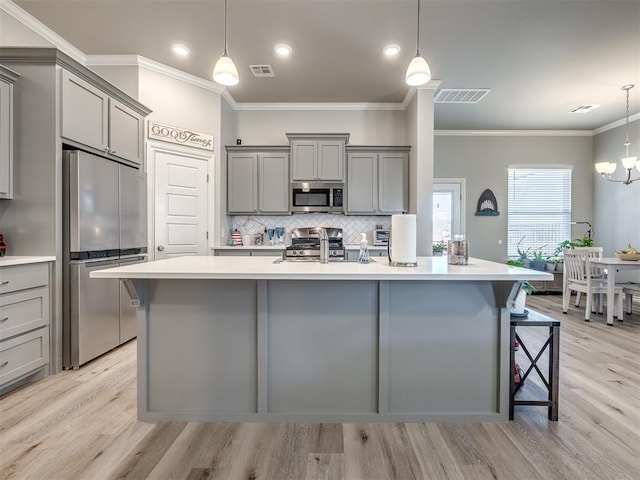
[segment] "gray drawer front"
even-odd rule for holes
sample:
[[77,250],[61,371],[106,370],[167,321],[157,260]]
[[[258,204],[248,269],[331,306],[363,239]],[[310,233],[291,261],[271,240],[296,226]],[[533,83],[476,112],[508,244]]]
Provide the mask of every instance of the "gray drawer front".
[[20,265],[0,268],[0,294],[8,293],[25,289],[48,285],[49,279],[49,271],[47,262],[38,264]]
[[44,327],[19,336],[0,342],[0,387],[33,372],[48,363],[49,355],[49,327]]
[[0,296],[0,341],[8,338],[49,324],[49,292],[47,287],[40,287],[38,288]]

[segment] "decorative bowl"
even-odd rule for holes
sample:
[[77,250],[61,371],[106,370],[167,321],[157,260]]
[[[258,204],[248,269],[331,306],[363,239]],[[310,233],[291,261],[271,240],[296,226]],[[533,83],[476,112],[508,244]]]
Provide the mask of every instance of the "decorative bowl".
[[639,261],[640,259],[640,253],[627,253],[615,252],[617,257],[622,260],[629,261]]

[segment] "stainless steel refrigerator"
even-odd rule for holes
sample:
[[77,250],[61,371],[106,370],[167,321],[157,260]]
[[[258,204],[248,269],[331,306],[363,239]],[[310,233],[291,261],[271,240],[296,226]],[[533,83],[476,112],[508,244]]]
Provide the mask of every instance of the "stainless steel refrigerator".
[[76,368],[136,336],[136,311],[130,306],[128,295],[119,280],[90,278],[90,271],[146,261],[147,242],[146,221],[146,175],[139,170],[86,152],[72,150],[63,153],[64,198],[63,228],[64,232],[63,313],[63,367]]

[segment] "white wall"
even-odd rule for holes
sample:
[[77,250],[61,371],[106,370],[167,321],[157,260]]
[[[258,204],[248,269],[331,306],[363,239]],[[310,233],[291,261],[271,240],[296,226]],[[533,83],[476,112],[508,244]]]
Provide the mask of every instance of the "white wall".
[[216,173],[217,208],[215,226],[215,245],[224,245],[228,240],[228,235],[231,225],[231,217],[226,216],[227,204],[227,166],[225,145],[234,145],[237,137],[238,139],[238,116],[236,111],[228,104],[226,100],[222,99],[221,106],[221,145],[222,149],[220,159],[218,163],[219,169]]
[[[467,178],[466,232],[470,245],[470,256],[501,262],[507,258],[507,167],[516,165],[525,166],[563,165],[572,167],[572,220],[594,222],[592,214],[593,195],[592,136],[570,137],[481,136],[435,136],[435,178]],[[500,215],[495,217],[475,216],[478,198],[487,187],[496,195]],[[572,238],[584,236],[586,230],[583,225],[572,227]],[[499,240],[503,241],[502,245],[497,244]]]
[[353,145],[406,145],[406,120],[404,111],[390,110],[381,111],[363,110],[281,110],[273,111],[251,110],[241,110],[237,112],[238,118],[238,136],[242,141],[242,145],[288,145],[288,140],[285,133],[350,133],[349,143]]
[[51,47],[52,45],[42,37],[0,8],[0,47]]
[[90,65],[89,68],[90,68],[103,78],[133,98],[138,100],[139,94],[139,75],[137,66],[96,66]]
[[[640,180],[626,186],[620,183],[609,182],[601,178],[592,170],[594,189],[594,235],[595,243],[604,247],[605,256],[613,256],[616,250],[625,249],[629,243],[635,248],[640,250]],[[621,126],[594,136],[593,147],[593,163],[605,161],[616,162],[618,166],[613,178],[619,179],[623,178],[622,166],[620,160],[624,155],[625,127]],[[640,156],[640,121],[630,122],[629,133],[631,143],[629,155]],[[628,279],[640,280],[640,272],[620,272],[621,280]],[[640,172],[634,168],[632,176],[640,177]]]

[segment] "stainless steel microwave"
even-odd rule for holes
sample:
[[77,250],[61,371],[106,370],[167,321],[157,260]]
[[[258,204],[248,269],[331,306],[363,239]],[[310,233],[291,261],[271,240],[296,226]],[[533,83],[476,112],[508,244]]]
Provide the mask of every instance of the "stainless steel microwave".
[[291,183],[291,213],[343,213],[343,202],[344,184],[318,183],[311,183],[302,182],[300,183]]

